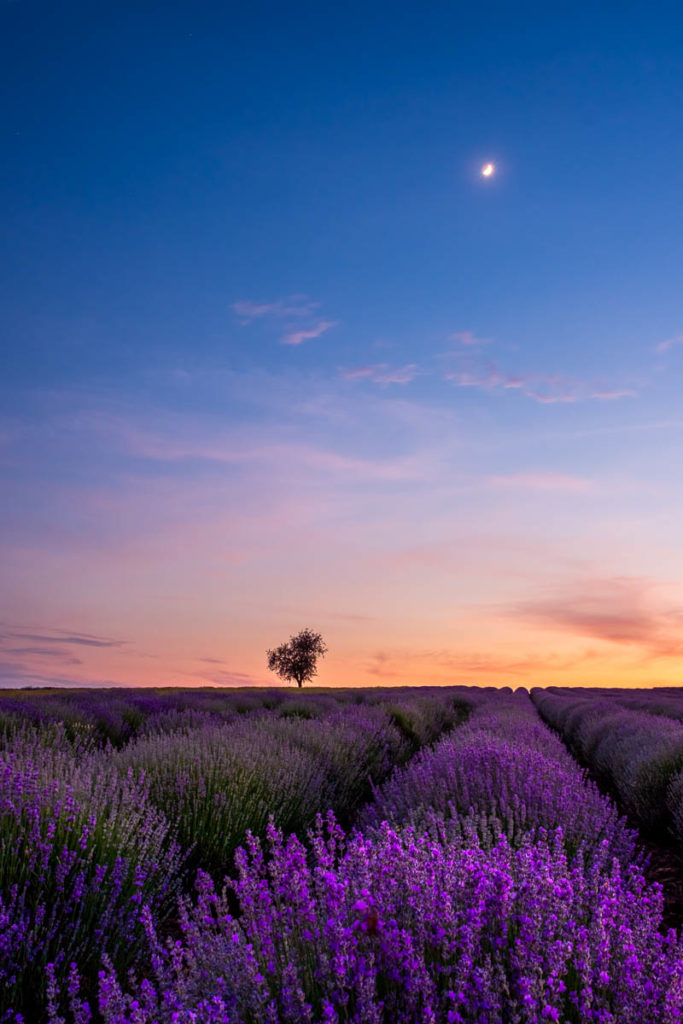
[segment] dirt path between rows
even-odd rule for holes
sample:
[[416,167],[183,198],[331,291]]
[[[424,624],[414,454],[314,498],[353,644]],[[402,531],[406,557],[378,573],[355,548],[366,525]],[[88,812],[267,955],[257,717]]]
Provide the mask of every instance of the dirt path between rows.
[[649,863],[645,873],[649,881],[657,882],[663,887],[664,907],[663,931],[673,927],[680,930],[683,926],[683,854],[679,847],[670,842],[644,837],[638,832],[640,844],[648,855]]

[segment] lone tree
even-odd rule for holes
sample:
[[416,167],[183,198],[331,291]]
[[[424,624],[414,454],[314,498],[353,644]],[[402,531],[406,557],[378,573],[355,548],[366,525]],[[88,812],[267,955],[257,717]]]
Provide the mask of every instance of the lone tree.
[[287,680],[296,681],[299,688],[313,677],[317,671],[316,664],[318,656],[323,656],[328,650],[320,634],[306,628],[275,649],[267,651],[268,663],[268,668],[274,671],[282,678]]

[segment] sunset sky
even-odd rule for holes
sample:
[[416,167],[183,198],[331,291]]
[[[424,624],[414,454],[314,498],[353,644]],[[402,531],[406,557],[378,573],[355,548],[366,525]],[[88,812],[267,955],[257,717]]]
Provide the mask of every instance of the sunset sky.
[[0,378],[0,685],[272,684],[264,653],[305,626],[321,632],[330,648],[317,677],[320,685],[471,684],[649,685],[683,683],[683,16],[679,4],[449,3],[53,3],[0,1],[0,168],[2,371]]

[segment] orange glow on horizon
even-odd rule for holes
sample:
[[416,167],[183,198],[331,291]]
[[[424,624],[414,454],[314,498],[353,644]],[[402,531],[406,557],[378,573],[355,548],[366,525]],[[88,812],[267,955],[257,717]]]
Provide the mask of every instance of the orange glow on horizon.
[[[518,635],[516,649],[493,642],[487,650],[484,642],[460,648],[426,650],[422,644],[413,651],[397,638],[387,638],[384,650],[379,643],[354,650],[350,635],[345,641],[338,631],[320,626],[330,649],[327,656],[321,659],[313,686],[330,687],[350,687],[464,685],[527,687],[542,686],[641,687],[681,685],[680,659],[660,657],[643,658],[641,651],[608,650],[606,644],[577,643],[575,639],[543,651],[531,631],[526,646]],[[82,665],[61,674],[55,665],[54,676],[61,675],[63,686],[180,687],[277,687],[285,684],[266,668],[265,652],[267,644],[286,640],[291,628],[264,631],[262,652],[256,643],[225,648],[225,636],[220,643],[204,645],[214,653],[206,657],[190,656],[187,650],[175,649],[174,639],[169,635],[165,655],[133,657],[122,648],[88,650],[81,655]],[[46,672],[45,660],[35,657],[35,673]],[[46,680],[35,685],[49,685]]]

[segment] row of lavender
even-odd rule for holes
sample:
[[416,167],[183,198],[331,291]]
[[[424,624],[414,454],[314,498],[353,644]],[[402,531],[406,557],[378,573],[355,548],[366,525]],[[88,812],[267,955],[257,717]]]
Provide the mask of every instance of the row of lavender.
[[232,868],[234,851],[250,832],[264,836],[270,814],[284,829],[306,831],[318,812],[333,808],[346,821],[392,768],[463,719],[469,708],[460,691],[415,690],[410,692],[346,694],[346,700],[319,693],[300,698],[281,693],[270,711],[258,702],[245,714],[227,710],[234,696],[225,694],[226,721],[195,708],[167,709],[164,729],[148,731],[119,750],[97,743],[91,731],[70,729],[47,718],[5,730],[0,739],[0,1020],[43,1020],[48,963],[58,984],[67,977],[70,963],[77,962],[86,978],[94,978],[104,956],[121,971],[149,957],[142,919],[161,929],[177,914],[177,900],[199,866],[220,876]]
[[144,737],[129,744],[115,758],[120,767],[145,780],[152,802],[175,824],[182,847],[192,850],[192,863],[219,876],[232,866],[235,849],[246,840],[247,830],[262,837],[271,815],[284,831],[305,831],[318,812],[333,808],[341,821],[348,822],[356,810],[370,795],[371,781],[382,781],[396,765],[403,764],[423,745],[432,743],[441,733],[461,721],[470,710],[466,699],[456,692],[400,693],[377,702],[371,692],[364,703],[340,704],[332,698],[314,695],[291,701],[283,718],[283,708],[226,725],[207,724],[202,727]]
[[210,721],[216,723],[231,721],[239,715],[265,709],[272,710],[287,702],[287,694],[279,690],[237,691],[222,691],[215,688],[198,689],[143,689],[99,689],[20,690],[0,692],[0,733],[11,733],[28,721],[39,728],[60,723],[69,738],[86,739],[97,744],[109,743],[118,748],[138,736],[170,731]]
[[[612,789],[621,804],[641,829],[650,832],[669,832],[683,843],[683,725],[680,720],[660,713],[662,697],[655,693],[630,697],[621,692],[607,692],[552,689],[532,690],[532,698],[544,720],[557,730],[574,753],[601,780]],[[670,702],[675,705],[676,698],[672,695]],[[647,706],[652,699],[652,712]]]
[[[152,909],[142,911],[152,971],[140,982],[124,981],[108,962],[99,976],[98,1010],[107,1024],[464,1024],[537,1024],[548,1021],[576,1024],[679,1024],[683,1019],[683,945],[673,932],[661,935],[662,891],[645,883],[632,834],[551,731],[540,722],[527,694],[484,696],[469,722],[395,771],[361,813],[357,830],[345,833],[332,813],[319,817],[306,842],[272,825],[265,844],[251,837],[236,858],[237,873],[219,891],[207,873],[198,872],[196,900],[180,899],[180,938],[168,945],[159,940]],[[70,981],[70,1022],[82,1024],[91,1018],[88,1001],[79,997],[76,969]],[[64,1024],[54,1002],[49,1024]]]
[[[386,689],[308,691],[302,696],[282,688],[229,690],[213,687],[201,688],[127,689],[99,689],[20,690],[0,692],[0,734],[11,733],[29,721],[40,728],[53,724],[61,724],[69,738],[90,741],[99,745],[109,743],[119,749],[137,737],[156,735],[208,724],[224,724],[246,714],[273,710],[279,717],[315,718],[335,707],[352,704],[388,703]],[[392,693],[396,707],[407,697],[413,709],[414,704],[409,691],[398,689]],[[417,691],[423,696],[436,692],[426,687]]]
[[607,700],[629,710],[642,711],[652,715],[657,715],[683,722],[683,690],[679,687],[659,687],[655,689],[630,691],[622,688],[559,688],[552,687],[551,692],[570,696],[585,695]]

